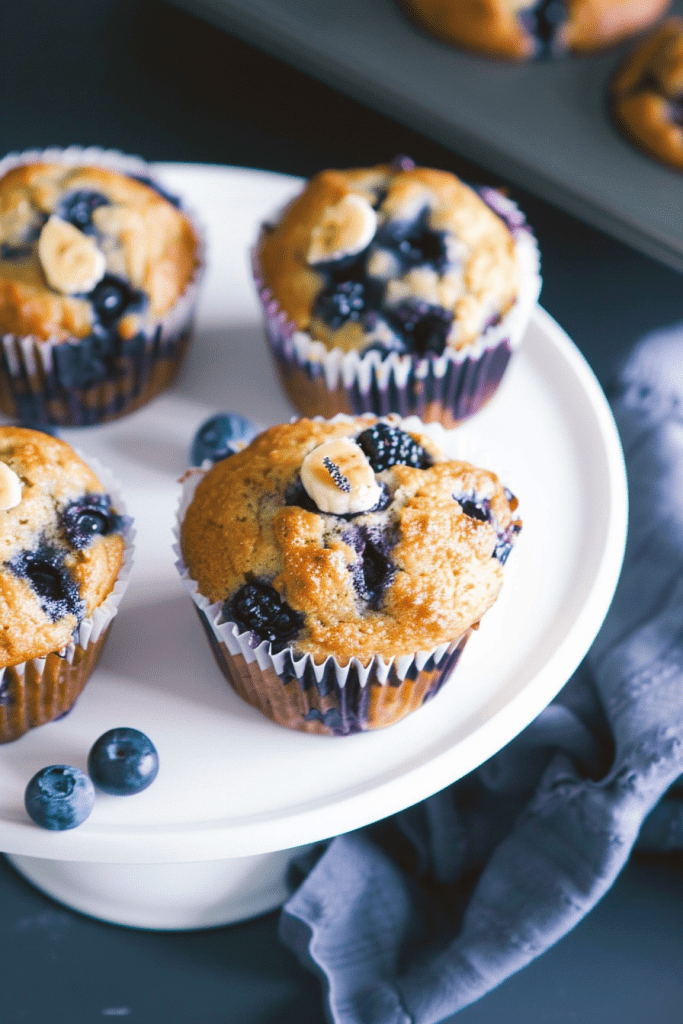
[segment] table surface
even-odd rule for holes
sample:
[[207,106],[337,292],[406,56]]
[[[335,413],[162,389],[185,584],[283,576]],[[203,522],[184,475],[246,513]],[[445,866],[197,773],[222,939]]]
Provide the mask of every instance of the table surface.
[[[0,85],[5,115],[0,122],[0,151],[74,143],[111,146],[155,160],[214,162],[306,175],[325,166],[371,163],[402,152],[419,161],[482,179],[482,172],[452,152],[159,0],[73,0],[61,6],[44,0],[4,5],[0,18]],[[325,1016],[317,980],[298,964],[277,939],[277,913],[227,928],[191,933],[159,933],[129,930],[93,921],[51,902],[0,861],[0,947],[3,951],[1,1024],[69,1024],[115,1018],[150,1024],[324,1024]],[[682,952],[683,860],[635,857],[600,906],[544,957],[454,1019],[463,1024],[568,1024],[581,1019],[596,1024],[670,1024],[680,1016]],[[636,341],[649,331],[683,321],[681,276],[529,195],[515,192],[537,231],[544,264],[543,304],[575,340],[605,387]]]

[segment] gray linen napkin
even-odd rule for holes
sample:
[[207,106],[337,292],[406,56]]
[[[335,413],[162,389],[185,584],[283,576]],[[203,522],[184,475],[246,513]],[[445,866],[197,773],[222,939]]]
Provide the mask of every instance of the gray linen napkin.
[[673,785],[683,770],[683,325],[643,340],[621,375],[613,410],[622,439],[629,478],[630,524],[624,567],[612,606],[585,663],[548,708],[511,744],[470,775],[422,803],[376,825],[336,838],[303,867],[304,879],[282,911],[281,937],[325,982],[329,1015],[334,1024],[435,1024],[482,996],[566,935],[611,886],[637,840],[647,849],[683,849],[683,790]]

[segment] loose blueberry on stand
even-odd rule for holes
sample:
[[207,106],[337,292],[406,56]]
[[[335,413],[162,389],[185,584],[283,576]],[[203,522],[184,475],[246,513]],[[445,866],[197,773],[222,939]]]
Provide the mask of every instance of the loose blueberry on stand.
[[112,795],[126,796],[140,792],[149,786],[157,776],[159,763],[157,751],[150,739],[142,732],[133,728],[122,727],[109,730],[97,739],[88,755],[88,770],[93,781],[98,788]]
[[192,465],[199,466],[207,459],[213,462],[220,461],[235,453],[242,446],[249,443],[257,435],[257,429],[251,421],[236,413],[220,413],[211,417],[201,424],[193,440],[190,451],[190,460]]
[[74,828],[81,824],[90,814],[94,803],[95,795],[93,784],[89,777],[78,768],[66,765],[53,765],[44,768],[37,772],[28,783],[25,793],[25,807],[32,820],[40,827],[51,830],[65,830]]

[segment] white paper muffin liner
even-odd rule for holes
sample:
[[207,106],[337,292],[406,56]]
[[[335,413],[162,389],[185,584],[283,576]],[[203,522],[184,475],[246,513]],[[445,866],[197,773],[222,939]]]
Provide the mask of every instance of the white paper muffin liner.
[[521,270],[520,290],[516,302],[499,322],[488,327],[472,345],[460,350],[447,347],[439,357],[418,357],[408,354],[331,350],[305,332],[297,330],[282,309],[263,279],[258,258],[260,240],[252,253],[252,270],[264,313],[267,339],[282,383],[291,401],[305,415],[331,417],[339,412],[354,415],[370,412],[380,416],[395,413],[404,417],[416,415],[425,422],[438,421],[450,428],[470,417],[486,404],[498,388],[513,353],[521,344],[541,290],[540,257],[536,240],[523,215],[515,203],[493,188],[481,187],[477,192],[494,212],[504,220],[515,240],[515,249]]
[[132,519],[127,514],[119,482],[98,460],[74,449],[97,476],[104,492],[110,495],[112,507],[122,518],[122,535],[124,542],[122,563],[112,590],[90,616],[81,621],[68,645],[46,656],[0,668],[0,743],[17,738],[29,729],[55,719],[69,711],[85,685],[93,669],[129,582],[133,564],[135,531]]
[[[194,603],[217,661],[229,681],[241,696],[279,724],[305,731],[335,735],[344,735],[386,726],[394,723],[435,695],[454,669],[475,623],[464,633],[433,648],[387,659],[378,654],[365,664],[356,657],[343,666],[331,655],[318,665],[310,654],[296,655],[292,646],[273,652],[269,641],[258,641],[251,631],[243,631],[223,614],[223,602],[212,603],[202,594],[183,559],[180,541],[182,523],[199,484],[211,467],[207,462],[203,467],[189,469],[181,480],[182,488],[174,527],[176,564],[182,582]],[[414,417],[402,421],[403,428],[427,433],[444,451],[454,447],[440,423],[425,424]],[[351,418],[339,413],[333,420]],[[291,690],[287,697],[277,690]]]
[[[59,367],[63,357],[69,358],[69,345],[83,353],[89,350],[98,358],[97,341],[92,338],[40,339],[34,336],[8,333],[0,337],[0,412],[26,422],[73,426],[97,424],[122,416],[144,405],[170,384],[182,361],[190,340],[194,312],[205,259],[204,231],[195,213],[181,203],[180,209],[190,221],[197,240],[198,266],[194,276],[174,305],[158,322],[143,329],[129,342],[122,342],[120,354],[106,356],[110,364],[106,374],[83,384],[70,384]],[[12,168],[28,163],[43,162],[99,166],[131,176],[141,176],[156,184],[155,170],[141,158],[95,147],[81,148],[73,146],[63,150],[56,148],[9,154],[0,161],[0,178]]]

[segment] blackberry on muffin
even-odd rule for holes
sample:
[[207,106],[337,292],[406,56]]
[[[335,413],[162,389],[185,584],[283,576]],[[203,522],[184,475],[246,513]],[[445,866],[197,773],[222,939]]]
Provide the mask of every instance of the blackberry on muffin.
[[87,681],[100,653],[130,568],[130,522],[93,471],[66,443],[41,432],[5,425],[0,428],[0,742],[14,739],[29,729],[58,717],[70,709]]
[[0,336],[0,410],[16,419],[73,424],[101,422],[139,407],[169,384],[187,345],[194,294],[201,267],[201,247],[195,227],[177,203],[145,177],[107,166],[46,158],[29,160],[11,157],[0,165]]
[[244,450],[204,471],[191,471],[179,531],[179,567],[194,598],[219,664],[239,694],[278,723],[306,731],[344,734],[391,725],[435,694],[454,666],[467,638],[500,594],[505,560],[522,526],[515,514],[517,501],[492,472],[447,457],[427,433],[398,418],[339,417],[332,421],[304,419],[264,431]]
[[568,52],[581,53],[591,52],[613,44],[648,27],[656,21],[670,4],[671,0],[401,0],[402,7],[422,28],[448,43],[485,54],[516,60],[525,60],[560,56]]
[[683,171],[683,17],[670,17],[630,53],[615,75],[610,86],[610,102],[614,121],[628,140],[668,166]]
[[492,190],[475,191],[450,173],[416,166],[405,157],[392,163],[364,169],[320,172],[283,212],[277,223],[264,229],[254,254],[255,275],[265,311],[267,333],[283,385],[295,406],[305,415],[322,415],[395,412],[453,425],[479,409],[495,393],[513,349],[520,342],[540,290],[537,250],[532,235],[516,206]]

